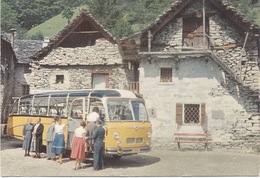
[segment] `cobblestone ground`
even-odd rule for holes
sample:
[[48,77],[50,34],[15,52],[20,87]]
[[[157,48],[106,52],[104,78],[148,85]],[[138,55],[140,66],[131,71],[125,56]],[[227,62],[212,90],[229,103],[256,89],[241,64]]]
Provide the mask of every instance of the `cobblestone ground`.
[[6,176],[10,177],[15,176],[20,176],[24,177],[31,176],[58,176],[62,177],[93,176],[164,176],[260,176],[260,155],[256,154],[250,154],[242,152],[236,152],[219,150],[207,151],[172,151],[155,149],[148,153],[141,154],[123,157],[118,160],[110,158],[105,159],[105,169],[100,171],[92,171],[91,163],[85,162],[84,164],[86,168],[78,170],[73,170],[74,161],[64,157],[64,163],[60,165],[54,161],[46,160],[46,154],[42,153],[43,158],[37,159],[30,157],[23,157],[24,152],[21,148],[21,141],[18,141],[4,137],[2,137],[1,144],[1,176]]

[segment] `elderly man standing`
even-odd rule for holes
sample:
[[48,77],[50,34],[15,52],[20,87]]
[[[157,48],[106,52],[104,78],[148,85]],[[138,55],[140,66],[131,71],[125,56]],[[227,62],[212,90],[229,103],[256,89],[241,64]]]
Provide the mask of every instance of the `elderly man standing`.
[[23,148],[25,151],[25,155],[23,156],[30,156],[29,151],[30,153],[30,148],[32,136],[33,125],[32,122],[32,118],[28,118],[27,121],[28,122],[24,125],[23,130]]
[[36,155],[32,157],[37,158],[41,158],[40,154],[42,147],[42,136],[44,129],[43,123],[42,125],[41,123],[41,119],[39,116],[36,121],[36,123],[33,128],[33,132],[32,133],[34,137],[35,135],[35,151]]
[[56,121],[56,117],[53,117],[51,121],[51,124],[47,132],[46,137],[47,144],[46,147],[47,156],[47,160],[55,160],[55,156],[56,157],[54,153],[51,152],[53,140],[54,140],[55,126]]

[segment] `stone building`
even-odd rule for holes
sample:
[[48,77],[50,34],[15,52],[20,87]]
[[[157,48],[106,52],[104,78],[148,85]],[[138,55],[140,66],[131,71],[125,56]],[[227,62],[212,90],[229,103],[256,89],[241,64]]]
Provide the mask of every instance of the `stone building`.
[[1,118],[1,124],[6,124],[7,122],[7,117],[9,112],[9,108],[11,107],[12,102],[12,98],[14,94],[14,88],[15,82],[14,84],[15,72],[15,67],[17,60],[11,44],[10,42],[6,40],[1,37],[1,90],[0,98]]
[[42,48],[44,42],[37,40],[20,40],[15,38],[15,29],[11,29],[11,34],[3,34],[1,49],[1,62],[2,66],[1,71],[1,96],[3,96],[3,106],[7,106],[2,108],[2,112],[1,119],[2,123],[6,123],[8,115],[9,110],[14,100],[19,97],[30,93],[29,88],[31,72],[30,71],[30,64],[31,60],[30,57],[34,55],[38,51]]
[[116,41],[111,34],[88,13],[84,11],[63,29],[54,39],[50,40],[50,43],[32,57],[33,60],[31,64],[32,68],[30,87],[31,94],[32,93],[49,90],[69,90],[76,89],[99,88],[105,88],[128,89],[128,82],[132,80],[133,77],[131,67],[129,70],[129,64],[122,58],[121,51]]
[[[125,55],[128,60],[138,64],[140,89],[140,93],[144,96],[153,126],[153,145],[176,147],[174,133],[178,132],[187,133],[200,133],[211,132],[212,148],[221,147],[237,149],[246,148],[252,148],[259,144],[260,127],[259,122],[259,103],[260,77],[259,66],[260,48],[259,35],[260,27],[248,21],[233,7],[221,0],[182,0],[174,3],[157,19],[139,33],[121,40]],[[196,144],[188,144],[187,146],[196,147]]]
[[15,98],[19,97],[23,95],[26,95],[30,93],[30,84],[31,72],[31,68],[30,64],[32,60],[29,58],[31,57],[42,48],[43,44],[43,41],[37,40],[23,40],[15,39],[13,49],[15,53],[17,58],[17,62],[15,68],[15,84],[14,93],[13,97]]

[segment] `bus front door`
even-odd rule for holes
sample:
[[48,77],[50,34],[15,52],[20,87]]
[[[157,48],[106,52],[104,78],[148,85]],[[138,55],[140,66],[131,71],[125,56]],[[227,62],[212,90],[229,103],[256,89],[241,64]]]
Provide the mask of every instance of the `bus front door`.
[[73,99],[70,103],[71,103],[69,109],[68,125],[68,133],[67,144],[67,148],[70,149],[72,141],[74,134],[75,129],[81,125],[79,124],[83,121],[85,121],[85,102],[85,98],[75,98],[77,99]]

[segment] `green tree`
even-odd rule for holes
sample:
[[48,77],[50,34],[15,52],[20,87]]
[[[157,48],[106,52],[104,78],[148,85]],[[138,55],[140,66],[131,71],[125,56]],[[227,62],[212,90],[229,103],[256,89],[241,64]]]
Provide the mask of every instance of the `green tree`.
[[73,10],[77,7],[78,7],[82,6],[86,4],[86,0],[72,0],[74,1],[68,0],[60,0],[59,4],[60,6],[60,8],[61,6],[63,10],[62,12],[62,16],[68,20],[68,24],[73,16],[74,12]]
[[248,20],[253,21],[256,19],[256,14],[253,10],[252,12],[253,6],[252,1],[246,0],[229,0],[230,4],[232,5],[245,16]]
[[89,0],[87,4],[89,6],[89,10],[92,15],[106,28],[111,31],[117,22],[119,20],[123,17],[122,12],[118,9],[117,4],[118,3],[114,0]]
[[2,2],[1,5],[1,31],[4,32],[9,32],[10,29],[13,28],[17,29],[19,26],[19,24],[16,17],[17,17],[17,12],[13,9],[12,8],[8,3],[4,2]]
[[116,38],[120,38],[125,37],[133,33],[133,30],[131,24],[124,19],[123,18],[119,20],[118,20],[115,25],[111,32]]
[[62,17],[66,18],[68,20],[68,24],[69,23],[74,13],[72,8],[70,7],[65,7],[63,12],[62,13]]
[[18,0],[17,2],[17,6],[19,7],[17,10],[18,14],[17,18],[19,23],[21,27],[28,30],[29,29],[36,25],[37,25],[54,16],[60,13],[62,9],[59,8],[57,2],[52,0]]

